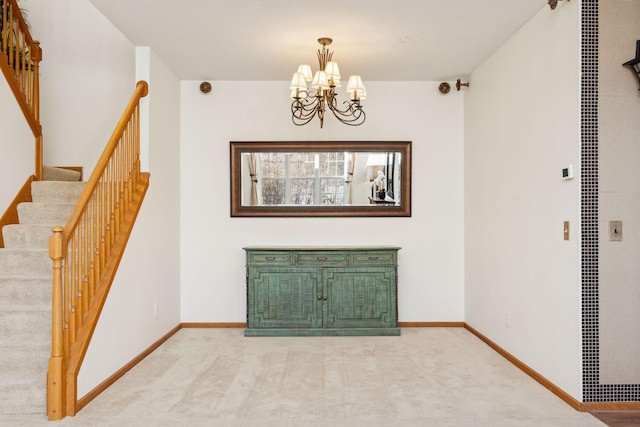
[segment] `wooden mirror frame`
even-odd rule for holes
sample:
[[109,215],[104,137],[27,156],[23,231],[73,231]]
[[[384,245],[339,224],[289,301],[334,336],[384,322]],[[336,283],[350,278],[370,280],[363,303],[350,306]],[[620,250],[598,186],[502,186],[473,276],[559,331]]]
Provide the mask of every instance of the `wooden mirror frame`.
[[[230,141],[230,169],[231,217],[411,217],[411,141],[406,141],[389,142],[385,141],[306,141],[297,142],[293,141],[285,142],[238,142]],[[367,205],[334,206],[316,205],[294,206],[242,206],[242,200],[241,161],[243,153],[258,152],[298,152],[296,151],[317,152],[346,151],[351,152],[401,152],[402,159],[400,185],[400,206],[377,205],[375,204]]]

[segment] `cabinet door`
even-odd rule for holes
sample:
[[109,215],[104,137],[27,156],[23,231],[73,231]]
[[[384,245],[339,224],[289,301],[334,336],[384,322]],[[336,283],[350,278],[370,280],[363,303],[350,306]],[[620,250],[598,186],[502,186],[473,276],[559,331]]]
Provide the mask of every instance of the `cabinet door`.
[[322,316],[320,311],[323,303],[317,299],[321,294],[318,269],[312,268],[268,267],[252,267],[248,269],[247,322],[249,328],[313,328],[322,326]]
[[397,327],[396,267],[353,267],[351,268],[329,268],[323,269],[323,282],[326,287],[325,319],[324,327],[333,328],[341,328],[358,327],[362,328]]

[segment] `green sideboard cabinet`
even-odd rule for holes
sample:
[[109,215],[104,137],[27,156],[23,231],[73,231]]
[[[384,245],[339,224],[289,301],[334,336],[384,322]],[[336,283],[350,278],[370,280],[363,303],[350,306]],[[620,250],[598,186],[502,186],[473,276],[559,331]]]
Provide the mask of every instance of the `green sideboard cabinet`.
[[308,336],[401,335],[397,322],[397,254],[400,247],[379,247],[245,247],[246,258],[247,312],[247,326],[244,336]]

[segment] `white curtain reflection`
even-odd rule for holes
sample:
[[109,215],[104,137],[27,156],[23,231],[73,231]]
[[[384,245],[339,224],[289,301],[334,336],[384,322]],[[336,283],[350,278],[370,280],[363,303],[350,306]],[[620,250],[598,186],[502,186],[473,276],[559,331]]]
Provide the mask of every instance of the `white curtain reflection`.
[[248,164],[251,182],[250,191],[250,205],[255,206],[259,205],[258,193],[257,164],[257,153],[250,153],[249,156]]
[[346,199],[346,203],[350,205],[353,204],[353,181],[355,168],[355,164],[356,154],[354,152],[349,153],[348,158],[349,159],[347,176],[346,185],[346,192],[347,190]]

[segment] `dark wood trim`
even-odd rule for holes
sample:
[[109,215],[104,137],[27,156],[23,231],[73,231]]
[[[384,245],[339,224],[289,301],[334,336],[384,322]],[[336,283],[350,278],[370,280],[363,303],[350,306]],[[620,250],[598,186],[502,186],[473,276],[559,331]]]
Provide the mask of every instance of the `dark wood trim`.
[[606,426],[613,427],[623,427],[640,426],[640,411],[605,411],[603,412],[593,412],[591,413],[594,417],[603,422]]
[[15,224],[19,223],[17,208],[18,204],[25,202],[32,202],[31,183],[35,180],[35,176],[31,175],[27,180],[15,197],[3,215],[0,219],[0,248],[4,248],[4,241],[2,235],[2,228],[6,225]]
[[[284,141],[276,142],[254,141],[242,142],[230,141],[230,217],[411,217],[411,141]],[[395,152],[401,153],[402,161],[400,184],[400,206],[382,205],[377,204],[342,206],[316,205],[280,206],[275,205],[247,206],[242,205],[242,153],[277,152],[332,152],[334,151],[365,152],[376,152],[380,153]]]
[[177,325],[167,333],[124,366],[109,377],[76,402],[75,407],[75,414],[79,411],[134,367],[145,358],[149,355],[181,329],[182,325]]
[[617,412],[640,411],[640,402],[588,402],[580,404],[582,405],[581,411],[590,412]]
[[414,328],[431,327],[465,327],[465,322],[398,322],[398,327]]
[[246,328],[246,322],[183,322],[181,325],[182,328]]
[[576,410],[583,411],[582,406],[583,404],[561,389],[554,384],[498,345],[487,337],[466,323],[464,327],[486,344],[505,358],[518,368],[549,390]]
[[34,177],[35,175],[35,180],[40,181],[42,180],[43,170],[43,137],[44,136],[40,135],[35,137],[35,170]]

